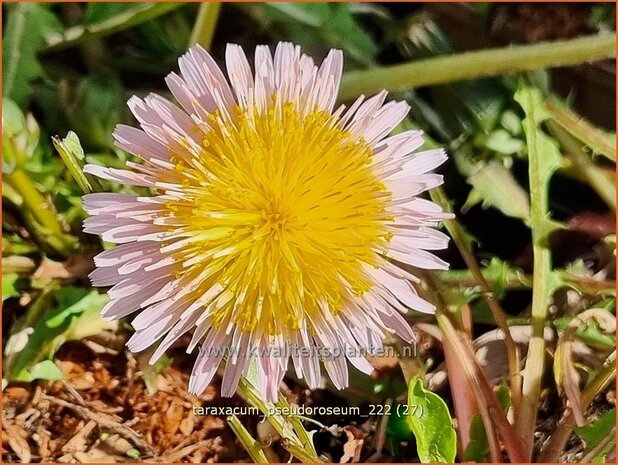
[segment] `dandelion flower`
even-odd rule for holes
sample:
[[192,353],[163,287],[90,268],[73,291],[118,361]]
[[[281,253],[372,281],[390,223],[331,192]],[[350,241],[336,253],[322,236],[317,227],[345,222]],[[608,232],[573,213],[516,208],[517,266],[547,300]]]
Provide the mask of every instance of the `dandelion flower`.
[[95,286],[111,286],[103,317],[117,319],[138,312],[131,324],[135,330],[127,345],[135,353],[159,343],[150,360],[153,364],[182,334],[193,334],[187,352],[200,348],[189,382],[190,392],[203,393],[224,359],[221,394],[233,396],[241,376],[253,368],[261,394],[267,399],[276,399],[279,385],[290,363],[311,388],[319,386],[321,362],[337,389],[348,386],[348,361],[365,374],[374,371],[364,356],[367,350],[379,350],[386,333],[395,333],[408,342],[415,336],[403,316],[409,309],[430,313],[435,307],[419,297],[411,283],[419,280],[401,264],[427,269],[445,269],[449,265],[428,251],[446,248],[448,238],[434,228],[450,215],[418,195],[442,183],[442,176],[430,172],[446,160],[444,150],[417,151],[424,142],[420,130],[387,136],[406,116],[410,107],[404,102],[386,101],[386,91],[367,99],[361,96],[349,107],[335,107],[343,66],[342,51],[332,50],[319,67],[295,45],[280,42],[273,56],[267,46],[256,47],[254,73],[241,47],[229,44],[225,58],[229,81],[208,52],[196,45],[179,59],[180,75],[172,72],[165,80],[179,106],[154,93],[143,99],[133,97],[127,102],[142,129],[119,124],[114,135],[118,147],[141,158],[141,163],[128,162],[127,170],[87,164],[85,172],[122,184],[151,188],[152,196],[137,196],[119,193],[95,193],[84,196],[85,230],[118,245],[97,255],[91,279]]

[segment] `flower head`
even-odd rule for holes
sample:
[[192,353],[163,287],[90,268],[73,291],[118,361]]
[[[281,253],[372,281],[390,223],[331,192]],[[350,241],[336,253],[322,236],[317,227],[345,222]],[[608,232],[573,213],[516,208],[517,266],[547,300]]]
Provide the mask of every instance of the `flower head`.
[[103,316],[115,319],[139,312],[132,322],[135,332],[127,344],[132,351],[141,351],[161,340],[150,362],[156,361],[181,335],[193,332],[188,351],[201,347],[190,379],[190,392],[202,393],[225,357],[221,394],[228,396],[235,392],[240,376],[255,365],[260,390],[265,397],[274,400],[291,358],[296,374],[314,388],[320,381],[320,360],[337,388],[348,386],[348,361],[367,374],[373,370],[362,351],[381,348],[384,334],[392,331],[409,342],[414,336],[403,315],[409,308],[430,313],[435,308],[419,297],[411,283],[419,280],[400,263],[427,269],[445,269],[448,264],[427,251],[445,248],[449,239],[433,228],[449,215],[419,194],[442,183],[442,176],[429,172],[447,159],[443,150],[415,151],[424,143],[420,130],[387,136],[405,118],[410,107],[404,102],[385,102],[386,91],[334,111],[343,65],[342,52],[333,49],[319,67],[293,44],[279,43],[273,57],[266,46],[256,47],[254,74],[240,46],[229,45],[225,54],[229,81],[212,58],[201,46],[192,47],[179,61],[181,76],[171,72],[166,81],[180,107],[156,94],[128,102],[142,129],[119,125],[114,134],[118,147],[140,157],[141,163],[128,162],[129,171],[87,164],[84,171],[120,183],[151,188],[154,195],[142,197],[117,193],[86,194],[83,205],[89,215],[83,229],[119,245],[98,255],[92,281],[95,286],[112,286]]

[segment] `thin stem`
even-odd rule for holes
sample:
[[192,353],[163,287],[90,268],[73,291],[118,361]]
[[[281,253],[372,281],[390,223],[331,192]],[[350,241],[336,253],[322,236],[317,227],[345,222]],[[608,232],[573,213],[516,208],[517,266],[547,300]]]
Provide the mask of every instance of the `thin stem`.
[[262,449],[262,445],[254,438],[253,438],[249,432],[240,421],[236,415],[232,415],[227,418],[228,424],[239,440],[251,458],[255,463],[269,463],[269,462]]
[[536,69],[571,65],[614,57],[616,48],[616,33],[589,36],[567,40],[526,45],[521,45],[463,53],[419,60],[391,66],[373,68],[368,70],[350,72],[344,76],[340,98],[345,101],[354,98],[360,94],[371,94],[384,89],[391,91],[401,91],[411,88],[447,83]]
[[[592,295],[600,293],[615,294],[616,286],[616,282],[612,280],[601,280],[590,277],[575,275],[567,271],[561,270],[555,270],[561,280],[573,285],[580,291],[586,294]],[[435,273],[442,284],[448,287],[474,287],[479,285],[470,270],[466,269],[464,270],[459,270],[439,271]],[[507,270],[504,276],[500,278],[501,285],[507,290],[513,290],[530,289],[532,286],[532,275],[526,274],[520,271]],[[499,281],[486,270],[482,270],[483,277],[491,288]]]
[[[512,462],[525,462],[524,455],[518,439],[512,426],[508,421],[502,410],[495,394],[488,382],[484,373],[478,364],[473,351],[468,340],[458,332],[443,308],[436,311],[436,318],[445,338],[448,338],[454,349],[454,353],[458,358],[461,367],[475,393],[479,409],[490,445],[495,442],[494,433],[494,423],[504,442],[506,450]],[[498,453],[494,450],[492,457],[493,462],[499,461]]]
[[[303,425],[301,419],[297,415],[291,414],[287,419],[293,427],[296,434],[300,440],[304,448],[308,451],[311,456],[317,457],[317,452],[313,444],[311,437]],[[290,405],[285,397],[281,396],[277,402],[277,406],[283,408],[290,408]]]
[[518,434],[522,440],[527,462],[532,456],[533,441],[541,389],[541,384],[545,366],[545,343],[544,334],[551,293],[551,275],[552,271],[551,252],[544,240],[542,225],[548,215],[548,183],[552,173],[549,163],[552,155],[550,146],[543,141],[545,136],[538,127],[539,121],[537,113],[536,101],[532,91],[523,91],[520,103],[524,109],[526,114],[524,125],[528,150],[531,217],[533,256],[534,254],[531,319],[532,333],[526,359],[522,389],[522,401],[517,424]]
[[11,255],[13,256],[2,257],[2,265],[1,269],[3,274],[9,274],[13,273],[20,274],[28,274],[32,273],[36,269],[36,265],[34,261],[27,257],[23,256]]
[[[495,274],[491,273],[484,268],[481,271],[484,279],[491,288],[498,282],[506,289],[511,290],[529,289],[532,285],[531,281],[532,277],[521,272],[523,271],[507,269],[502,277],[496,278]],[[461,270],[457,270],[439,271],[435,273],[437,277],[443,285],[450,287],[474,287],[479,285],[469,268]]]
[[[481,292],[498,326],[504,334],[504,339],[509,368],[509,377],[514,411],[517,412],[521,401],[520,395],[521,391],[520,363],[519,350],[511,335],[506,315],[485,278],[466,238],[462,225],[456,219],[445,221],[445,226],[450,234],[476,283],[481,288]],[[450,210],[449,202],[443,189],[439,187],[431,191],[431,198],[445,210]]]
[[[459,457],[463,460],[466,449],[470,442],[470,426],[475,415],[479,413],[479,409],[474,394],[474,390],[468,379],[464,377],[461,381],[456,383],[452,382],[449,383],[455,414],[457,419],[458,449]],[[447,372],[452,375],[460,369],[460,363],[449,338],[443,338],[442,344]],[[497,457],[492,457],[492,461],[496,461],[498,454],[493,454]],[[466,305],[464,308],[468,313],[470,308]],[[496,447],[492,447],[492,451],[499,449]],[[468,338],[471,335],[466,331]],[[497,445],[497,441],[493,442]]]
[[48,230],[51,234],[58,235],[62,233],[62,227],[57,218],[54,209],[52,209],[47,201],[38,190],[32,181],[23,170],[17,168],[12,172],[4,176],[5,180],[19,193],[23,200],[25,208],[30,211],[34,218],[42,226]]
[[[267,402],[262,399],[257,391],[247,379],[241,377],[238,385],[237,394],[246,402],[259,409],[282,439],[282,445],[291,454],[303,462],[308,463],[322,463],[314,449],[313,445],[309,448],[306,443],[297,436],[296,428],[300,427],[298,423],[290,422],[288,418],[276,413],[275,407],[271,402]],[[310,441],[309,436],[305,433],[302,438]],[[303,424],[300,424],[301,429]]]
[[437,307],[436,318],[443,335],[443,343],[447,340],[454,350],[453,351],[475,396],[490,448],[490,454],[492,462],[500,462],[496,433],[496,428],[504,441],[504,445],[511,462],[523,462],[524,455],[514,429],[508,421],[494,392],[478,362],[472,346],[470,338],[464,330],[458,330],[451,320],[452,315],[448,312],[446,303],[442,296],[444,290],[430,272],[424,272],[423,276],[434,303]]
[[209,50],[211,46],[221,8],[221,2],[203,2],[200,5],[197,17],[190,38],[190,45],[198,44],[202,45],[205,49]]
[[583,142],[596,152],[606,156],[609,159],[616,163],[616,143],[615,138],[605,134],[600,130],[589,123],[571,110],[565,107],[558,102],[552,99],[545,99],[545,105],[553,120],[563,128],[578,139]]
[[596,192],[603,201],[615,212],[616,210],[616,188],[615,183],[602,168],[596,165],[584,151],[582,143],[578,141],[554,121],[551,120],[546,123],[553,136],[559,141],[566,151],[567,155],[573,162],[576,169],[581,173],[588,183]]

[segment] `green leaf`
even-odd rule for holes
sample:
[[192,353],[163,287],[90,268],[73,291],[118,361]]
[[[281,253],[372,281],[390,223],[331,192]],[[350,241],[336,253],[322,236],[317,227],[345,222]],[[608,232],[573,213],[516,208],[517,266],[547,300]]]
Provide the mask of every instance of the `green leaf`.
[[326,23],[330,15],[329,6],[327,3],[280,2],[270,2],[264,4],[265,11],[270,11],[273,17],[282,20],[290,19],[305,25],[315,27],[319,27]]
[[[107,322],[99,316],[99,312],[108,300],[107,296],[96,291],[70,286],[66,286],[55,290],[54,296],[57,305],[52,309],[43,313],[39,320],[34,322],[29,331],[22,331],[22,337],[27,337],[25,344],[19,344],[24,348],[17,354],[7,377],[12,380],[30,382],[34,377],[33,370],[39,362],[52,359],[55,353],[62,344],[68,340],[78,339],[99,333],[105,329],[111,329],[117,327],[116,323]],[[39,369],[38,374],[45,373],[50,373],[50,368],[46,365]]]
[[30,370],[30,376],[32,380],[38,379],[51,380],[59,380],[63,378],[62,373],[56,364],[51,360],[43,360],[33,366]]
[[378,47],[372,37],[358,21],[353,10],[348,3],[335,3],[321,2],[313,3],[297,2],[271,2],[261,4],[255,8],[248,10],[267,27],[275,30],[279,27],[286,31],[281,37],[301,45],[308,50],[322,50],[326,47],[332,47],[341,48],[352,63],[359,63],[365,65],[370,65],[378,51]]
[[483,142],[484,146],[489,149],[504,155],[512,155],[521,152],[525,146],[524,142],[520,139],[513,137],[506,129],[496,129],[490,133],[488,137]]
[[35,79],[41,76],[42,70],[36,56],[43,42],[46,35],[60,31],[62,27],[55,15],[49,10],[47,5],[36,3],[16,3],[8,6],[8,18],[6,27],[4,31],[2,47],[3,52],[2,61],[3,95],[11,98],[22,107],[26,105],[30,92],[30,83]]
[[463,150],[458,150],[453,153],[454,160],[460,172],[467,177],[467,181],[473,188],[462,208],[462,212],[466,212],[473,206],[479,203],[485,208],[492,207],[497,209],[506,215],[528,221],[530,213],[530,206],[527,193],[523,187],[518,184],[513,175],[500,161],[495,160],[475,162],[465,155]]
[[387,431],[388,436],[397,442],[408,440],[412,432],[407,416],[402,414],[404,409],[409,409],[396,402],[394,402],[392,406],[391,413],[388,420]]
[[11,274],[2,274],[2,300],[3,302],[9,298],[19,296],[19,293],[15,287],[16,283],[19,278],[19,274],[13,273]]
[[456,434],[447,405],[438,395],[424,388],[420,377],[416,376],[410,382],[408,390],[408,421],[411,429],[416,439],[418,455],[422,463],[453,463],[456,455]]
[[[576,434],[585,442],[586,446],[584,453],[586,455],[599,446],[601,446],[592,460],[593,463],[605,463],[605,457],[616,444],[616,440],[614,431],[616,424],[616,409],[615,407],[605,413],[599,418],[591,424],[581,427],[575,429]],[[603,444],[604,440],[608,443]]]
[[[615,334],[609,334],[599,327],[596,319],[593,318],[586,320],[585,324],[579,326],[575,334],[575,337],[594,349],[605,351],[613,349],[616,347],[616,338]],[[565,330],[567,326],[572,319],[572,316],[566,316],[555,320],[554,323],[557,329],[561,331]],[[598,308],[598,311],[605,311],[610,319],[614,316],[611,311]]]
[[145,3],[143,2],[90,2],[86,4],[86,9],[84,19],[84,24],[91,25],[101,22],[106,21],[116,16],[129,12],[135,8]]

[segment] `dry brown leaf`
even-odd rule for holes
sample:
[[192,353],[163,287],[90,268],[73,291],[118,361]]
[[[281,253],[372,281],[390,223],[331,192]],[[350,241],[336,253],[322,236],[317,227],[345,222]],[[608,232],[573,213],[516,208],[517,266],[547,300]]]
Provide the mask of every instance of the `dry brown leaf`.
[[364,442],[365,436],[361,430],[353,426],[348,426],[343,429],[347,436],[347,442],[343,445],[344,455],[340,458],[340,463],[355,463],[359,462]]
[[195,417],[192,411],[193,410],[189,410],[189,414],[181,421],[180,426],[180,430],[183,435],[187,436],[191,434],[192,433],[195,426]]
[[167,409],[165,415],[166,420],[165,423],[165,429],[164,429],[167,434],[174,434],[178,431],[181,422],[185,416],[184,409],[181,402],[178,399],[174,398]]

